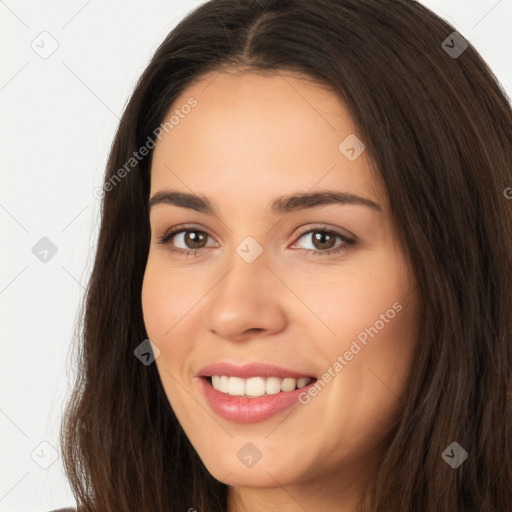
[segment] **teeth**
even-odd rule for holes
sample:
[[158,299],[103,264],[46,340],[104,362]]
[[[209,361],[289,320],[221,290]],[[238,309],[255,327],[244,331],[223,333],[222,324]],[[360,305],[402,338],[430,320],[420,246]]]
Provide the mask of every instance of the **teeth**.
[[236,377],[231,377],[228,381],[228,393],[233,396],[236,396],[245,394],[245,383],[244,379]]
[[296,384],[296,379],[292,378],[284,378],[281,384],[281,391],[286,392],[292,391],[295,390]]
[[276,394],[280,392],[281,390],[281,383],[282,379],[275,377],[268,377],[266,380],[266,394]]
[[224,393],[234,396],[260,397],[265,395],[276,394],[280,392],[289,392],[304,387],[310,383],[313,379],[305,377],[297,379],[293,378],[263,377],[253,377],[246,379],[237,377],[219,376],[212,376],[211,381],[213,388]]
[[265,381],[262,377],[254,377],[246,380],[245,383],[245,394],[251,396],[264,396],[266,388]]
[[297,381],[297,388],[299,388],[299,389],[305,386],[310,383],[312,379],[303,377],[305,378],[299,378]]

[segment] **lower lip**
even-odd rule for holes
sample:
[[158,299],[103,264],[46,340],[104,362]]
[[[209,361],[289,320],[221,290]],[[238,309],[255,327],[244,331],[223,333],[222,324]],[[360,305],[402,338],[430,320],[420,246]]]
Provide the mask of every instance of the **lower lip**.
[[275,394],[254,398],[249,398],[241,396],[232,396],[221,392],[213,388],[209,378],[199,378],[201,390],[204,394],[209,405],[213,411],[223,418],[232,422],[244,424],[260,422],[276,415],[282,411],[294,405],[299,403],[298,398],[301,393],[308,391],[309,387],[315,384],[316,380],[304,387],[290,392],[280,392]]

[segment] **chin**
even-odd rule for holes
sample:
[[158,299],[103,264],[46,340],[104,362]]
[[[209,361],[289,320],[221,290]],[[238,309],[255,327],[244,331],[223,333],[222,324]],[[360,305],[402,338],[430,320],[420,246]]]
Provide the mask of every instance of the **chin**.
[[[201,457],[203,463],[210,474],[216,479],[228,485],[238,487],[263,488],[272,488],[290,484],[300,479],[301,470],[295,465],[286,461],[281,454],[275,452],[271,455],[263,456],[251,466],[248,466],[237,457],[238,448],[234,453],[230,450],[218,455],[210,453],[208,458]],[[241,442],[240,445],[244,446],[246,442]],[[293,466],[293,472],[289,471]],[[239,457],[243,460],[243,456]]]

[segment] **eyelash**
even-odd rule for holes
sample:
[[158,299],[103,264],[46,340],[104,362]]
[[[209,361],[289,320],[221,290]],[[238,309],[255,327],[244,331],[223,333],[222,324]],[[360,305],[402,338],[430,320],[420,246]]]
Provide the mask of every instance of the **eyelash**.
[[[297,241],[305,235],[314,232],[319,232],[326,233],[340,237],[343,243],[330,249],[325,250],[323,251],[311,249],[296,249],[299,251],[308,253],[315,256],[332,255],[332,254],[348,250],[356,244],[356,241],[347,237],[336,231],[326,229],[321,226],[309,228],[309,229],[299,234],[296,240]],[[193,231],[205,234],[205,235],[210,236],[204,231],[191,227],[177,227],[167,230],[162,236],[158,238],[157,243],[164,245],[169,245],[169,243],[174,236],[182,232]],[[198,252],[202,252],[206,247],[198,249],[192,249],[188,250],[179,248],[169,248],[170,251],[176,253],[188,256],[195,256]]]

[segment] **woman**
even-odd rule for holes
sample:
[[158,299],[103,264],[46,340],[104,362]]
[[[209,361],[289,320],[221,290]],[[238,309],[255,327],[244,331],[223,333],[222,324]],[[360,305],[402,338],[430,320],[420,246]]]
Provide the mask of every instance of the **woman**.
[[162,43],[141,78],[124,113],[110,155],[103,190],[103,213],[95,264],[87,292],[77,380],[61,429],[65,467],[80,510],[200,511],[328,510],[344,512],[512,511],[511,418],[512,204],[506,192],[512,184],[512,108],[501,86],[475,49],[449,25],[420,4],[405,0],[253,0],[211,0],[187,16]]

